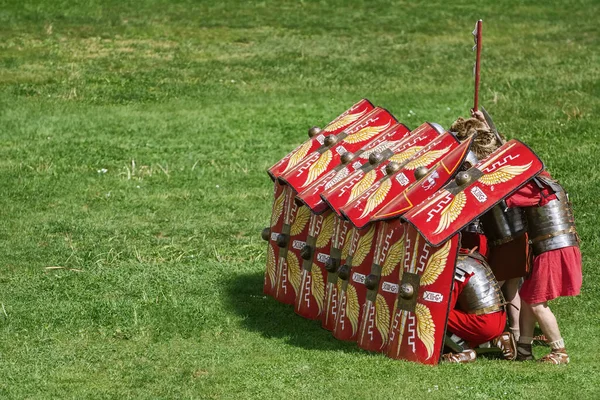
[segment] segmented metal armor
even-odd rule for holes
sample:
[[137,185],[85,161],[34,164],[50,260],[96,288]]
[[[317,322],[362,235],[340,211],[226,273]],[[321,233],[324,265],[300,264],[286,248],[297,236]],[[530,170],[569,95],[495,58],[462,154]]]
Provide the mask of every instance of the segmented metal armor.
[[528,228],[523,209],[519,208],[507,208],[504,201],[494,207],[481,217],[483,229],[492,246],[498,246],[507,243],[524,234]]
[[472,255],[459,257],[455,272],[455,279],[462,282],[465,280],[467,275],[472,275],[464,288],[458,297],[457,302],[461,310],[467,313],[479,315],[487,314],[503,310],[505,302],[499,285],[490,268],[481,256],[474,254]]
[[482,228],[482,223],[479,218],[477,218],[469,223],[462,231],[472,233],[483,234],[484,232]]
[[557,198],[540,207],[529,207],[525,208],[525,214],[528,226],[529,240],[535,255],[551,250],[574,246],[579,246],[579,237],[576,231],[572,206],[565,191],[558,182],[550,178],[542,176],[535,178],[548,186],[553,190]]

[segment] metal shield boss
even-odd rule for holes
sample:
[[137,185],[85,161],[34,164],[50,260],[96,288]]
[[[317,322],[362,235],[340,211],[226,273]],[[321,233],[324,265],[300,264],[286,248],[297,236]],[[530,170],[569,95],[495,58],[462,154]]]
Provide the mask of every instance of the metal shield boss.
[[299,146],[266,171],[274,181],[280,176],[291,169],[313,152],[323,145],[325,137],[338,134],[348,127],[355,123],[374,109],[373,103],[366,99],[362,99],[347,110],[327,125],[318,135],[314,136]]
[[339,310],[339,295],[341,282],[338,278],[338,270],[347,257],[351,243],[352,235],[351,224],[334,214],[333,220],[334,228],[330,252],[330,257],[325,266],[327,272],[327,276],[325,294],[325,307],[321,319],[323,328],[331,331],[335,328],[335,323]]
[[300,287],[296,297],[294,308],[296,313],[308,319],[320,319],[325,307],[325,285],[327,276],[327,272],[325,266],[330,257],[331,246],[334,230],[334,222],[335,216],[332,211],[327,211],[319,215],[312,213],[309,222],[308,236],[306,241],[306,245],[301,252],[301,256],[303,260]]
[[334,337],[341,340],[353,341],[357,340],[358,330],[360,323],[361,309],[366,299],[366,288],[365,286],[366,278],[370,271],[374,255],[374,251],[376,235],[376,224],[372,224],[361,231],[355,228],[352,229],[352,239],[349,252],[344,263],[340,268],[338,278],[341,283],[339,295],[339,311],[338,311],[333,332]]
[[400,219],[396,219],[389,221],[376,223],[378,232],[375,247],[375,254],[370,273],[365,280],[366,300],[361,312],[359,331],[357,341],[360,348],[371,351],[384,351],[388,341],[391,315],[397,296],[399,284],[399,270],[404,258],[404,225]]
[[386,354],[391,358],[412,361],[425,364],[437,364],[442,353],[455,268],[461,235],[456,235],[438,247],[430,246],[412,226],[407,225],[404,240],[405,257],[402,266],[397,299],[393,308]]

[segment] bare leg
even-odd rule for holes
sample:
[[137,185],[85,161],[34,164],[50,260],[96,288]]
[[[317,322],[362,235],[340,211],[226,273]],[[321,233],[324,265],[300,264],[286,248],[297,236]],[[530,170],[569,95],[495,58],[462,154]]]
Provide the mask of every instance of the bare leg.
[[544,333],[549,342],[554,342],[560,340],[561,336],[557,321],[554,315],[548,306],[547,301],[542,303],[532,304],[531,308],[536,320],[537,320],[543,333]]
[[519,323],[520,327],[521,337],[529,338],[533,338],[533,335],[535,326],[536,318],[530,305],[521,299],[521,305]]
[[540,361],[545,363],[560,364],[568,364],[570,360],[565,348],[564,340],[562,339],[556,318],[548,306],[547,302],[532,304],[531,307],[533,313],[539,324],[542,331],[547,338],[550,346],[552,350],[551,353],[541,358]]
[[510,304],[507,308],[507,314],[509,322],[509,328],[517,341],[520,336],[520,326],[519,322],[521,305],[521,300],[518,292],[519,286],[520,278],[515,278],[506,281],[502,287],[503,294],[507,302]]

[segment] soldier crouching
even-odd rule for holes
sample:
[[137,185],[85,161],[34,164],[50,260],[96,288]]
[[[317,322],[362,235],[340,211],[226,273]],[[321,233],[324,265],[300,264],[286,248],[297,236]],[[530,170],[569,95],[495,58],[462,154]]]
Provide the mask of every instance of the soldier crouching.
[[500,287],[491,270],[481,255],[475,252],[460,255],[457,262],[448,320],[447,331],[452,335],[449,339],[451,342],[449,347],[454,348],[457,352],[444,354],[443,359],[448,362],[463,363],[475,361],[476,357],[475,348],[488,342],[502,350],[504,358],[511,360],[516,357],[516,346],[514,338],[510,333],[504,331],[506,324],[506,314],[504,306],[504,300]]

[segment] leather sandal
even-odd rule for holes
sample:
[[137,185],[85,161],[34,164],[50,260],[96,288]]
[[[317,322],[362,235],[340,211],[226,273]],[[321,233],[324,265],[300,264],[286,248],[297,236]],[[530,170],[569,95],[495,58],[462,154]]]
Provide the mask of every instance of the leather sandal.
[[502,350],[503,358],[507,360],[512,361],[517,357],[517,345],[514,336],[511,332],[504,332],[499,336],[492,340],[492,345]]
[[453,363],[468,363],[476,361],[476,351],[468,349],[462,352],[458,353],[447,353],[442,356],[442,360]]
[[556,349],[551,351],[551,352],[540,359],[539,358],[539,362],[552,364],[559,365],[563,364],[565,365],[569,363],[570,359],[567,353],[565,347],[560,349]]

